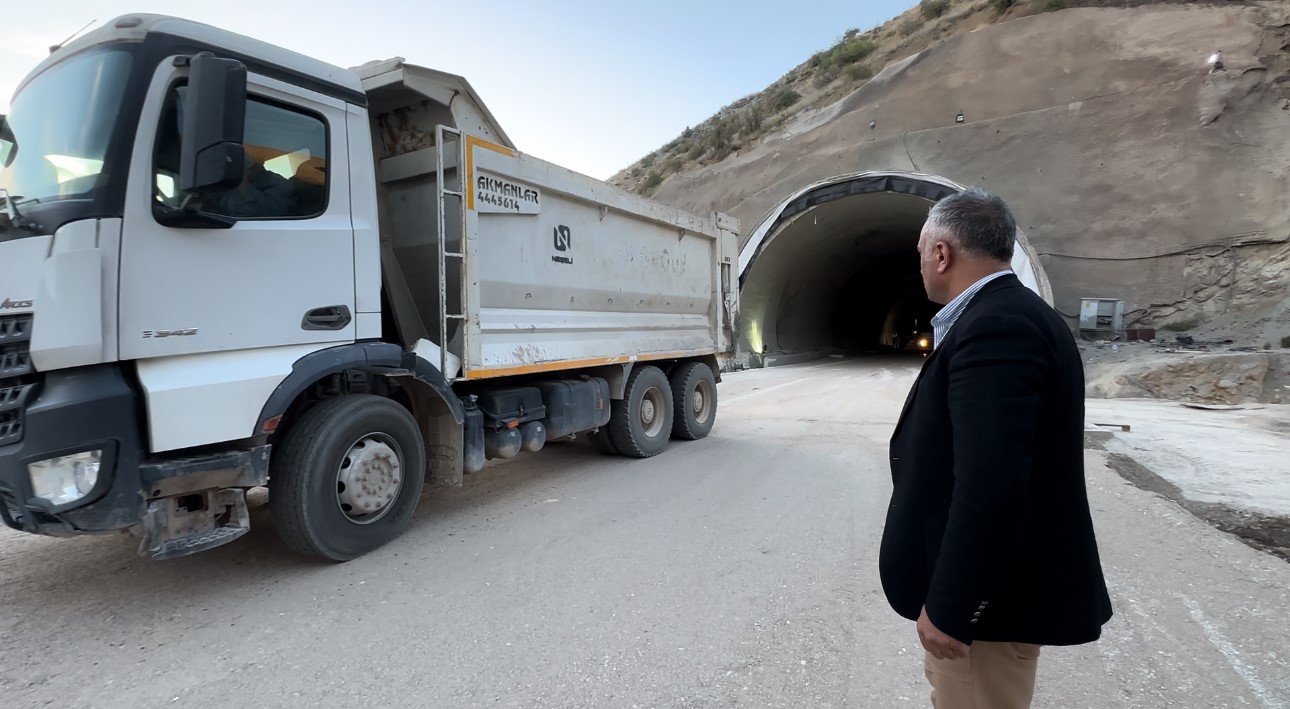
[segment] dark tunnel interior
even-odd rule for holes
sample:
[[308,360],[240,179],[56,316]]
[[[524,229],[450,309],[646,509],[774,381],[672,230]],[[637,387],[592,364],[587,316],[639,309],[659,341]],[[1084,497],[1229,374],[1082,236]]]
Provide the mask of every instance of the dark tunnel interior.
[[755,360],[787,355],[853,354],[928,350],[931,343],[931,318],[941,307],[927,300],[920,277],[917,244],[920,230],[933,201],[923,196],[887,191],[876,191],[836,197],[810,206],[806,205],[767,234],[753,262],[744,270],[741,294],[741,349]]
[[[918,272],[918,258],[910,246],[910,253],[903,249],[872,257],[842,284],[831,308],[832,322],[819,348],[826,351],[835,350],[854,353],[891,349],[918,349],[927,347],[922,341],[930,339],[931,319],[940,307],[926,298]],[[916,244],[917,232],[906,237]]]

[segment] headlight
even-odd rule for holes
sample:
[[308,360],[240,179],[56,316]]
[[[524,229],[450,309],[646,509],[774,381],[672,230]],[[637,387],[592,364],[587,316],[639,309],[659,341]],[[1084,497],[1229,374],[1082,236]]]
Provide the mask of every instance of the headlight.
[[918,341],[918,346],[925,349],[929,347],[930,343],[927,338],[923,338]]
[[36,462],[28,465],[28,471],[32,484],[34,496],[45,500],[56,506],[66,505],[84,497],[93,489],[98,480],[102,459],[102,450],[95,450]]

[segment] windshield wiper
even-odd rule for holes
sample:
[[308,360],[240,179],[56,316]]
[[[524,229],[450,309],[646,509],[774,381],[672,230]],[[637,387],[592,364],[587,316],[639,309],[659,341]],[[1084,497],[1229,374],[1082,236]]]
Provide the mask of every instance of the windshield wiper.
[[[9,221],[14,227],[33,234],[39,234],[41,227],[37,222],[22,215],[19,209],[18,202],[22,196],[14,197],[6,188],[0,187],[0,201],[3,201],[6,208]],[[38,201],[34,199],[29,201]]]

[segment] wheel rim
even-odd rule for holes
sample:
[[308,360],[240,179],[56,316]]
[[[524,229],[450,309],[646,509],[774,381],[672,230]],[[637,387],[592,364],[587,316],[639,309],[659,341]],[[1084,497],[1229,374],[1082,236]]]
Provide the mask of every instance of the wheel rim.
[[386,434],[372,433],[362,437],[349,448],[337,470],[336,485],[336,498],[339,509],[349,521],[358,524],[370,524],[384,517],[391,509],[401,490],[403,482],[403,468],[397,443]]
[[661,389],[657,387],[651,387],[643,395],[640,407],[640,422],[645,435],[652,438],[658,436],[662,430],[665,418],[664,412],[666,403]]
[[709,382],[700,380],[696,385],[690,397],[691,403],[691,410],[694,420],[701,424],[706,423],[711,415],[713,408],[713,398]]

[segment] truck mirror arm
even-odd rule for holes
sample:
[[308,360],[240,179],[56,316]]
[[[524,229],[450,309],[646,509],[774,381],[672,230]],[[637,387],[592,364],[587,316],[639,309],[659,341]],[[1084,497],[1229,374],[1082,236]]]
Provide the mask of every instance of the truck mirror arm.
[[203,229],[228,229],[235,225],[238,220],[225,216],[202,211],[198,208],[188,209],[178,209],[161,204],[155,204],[153,212],[157,222],[163,226],[174,228]]

